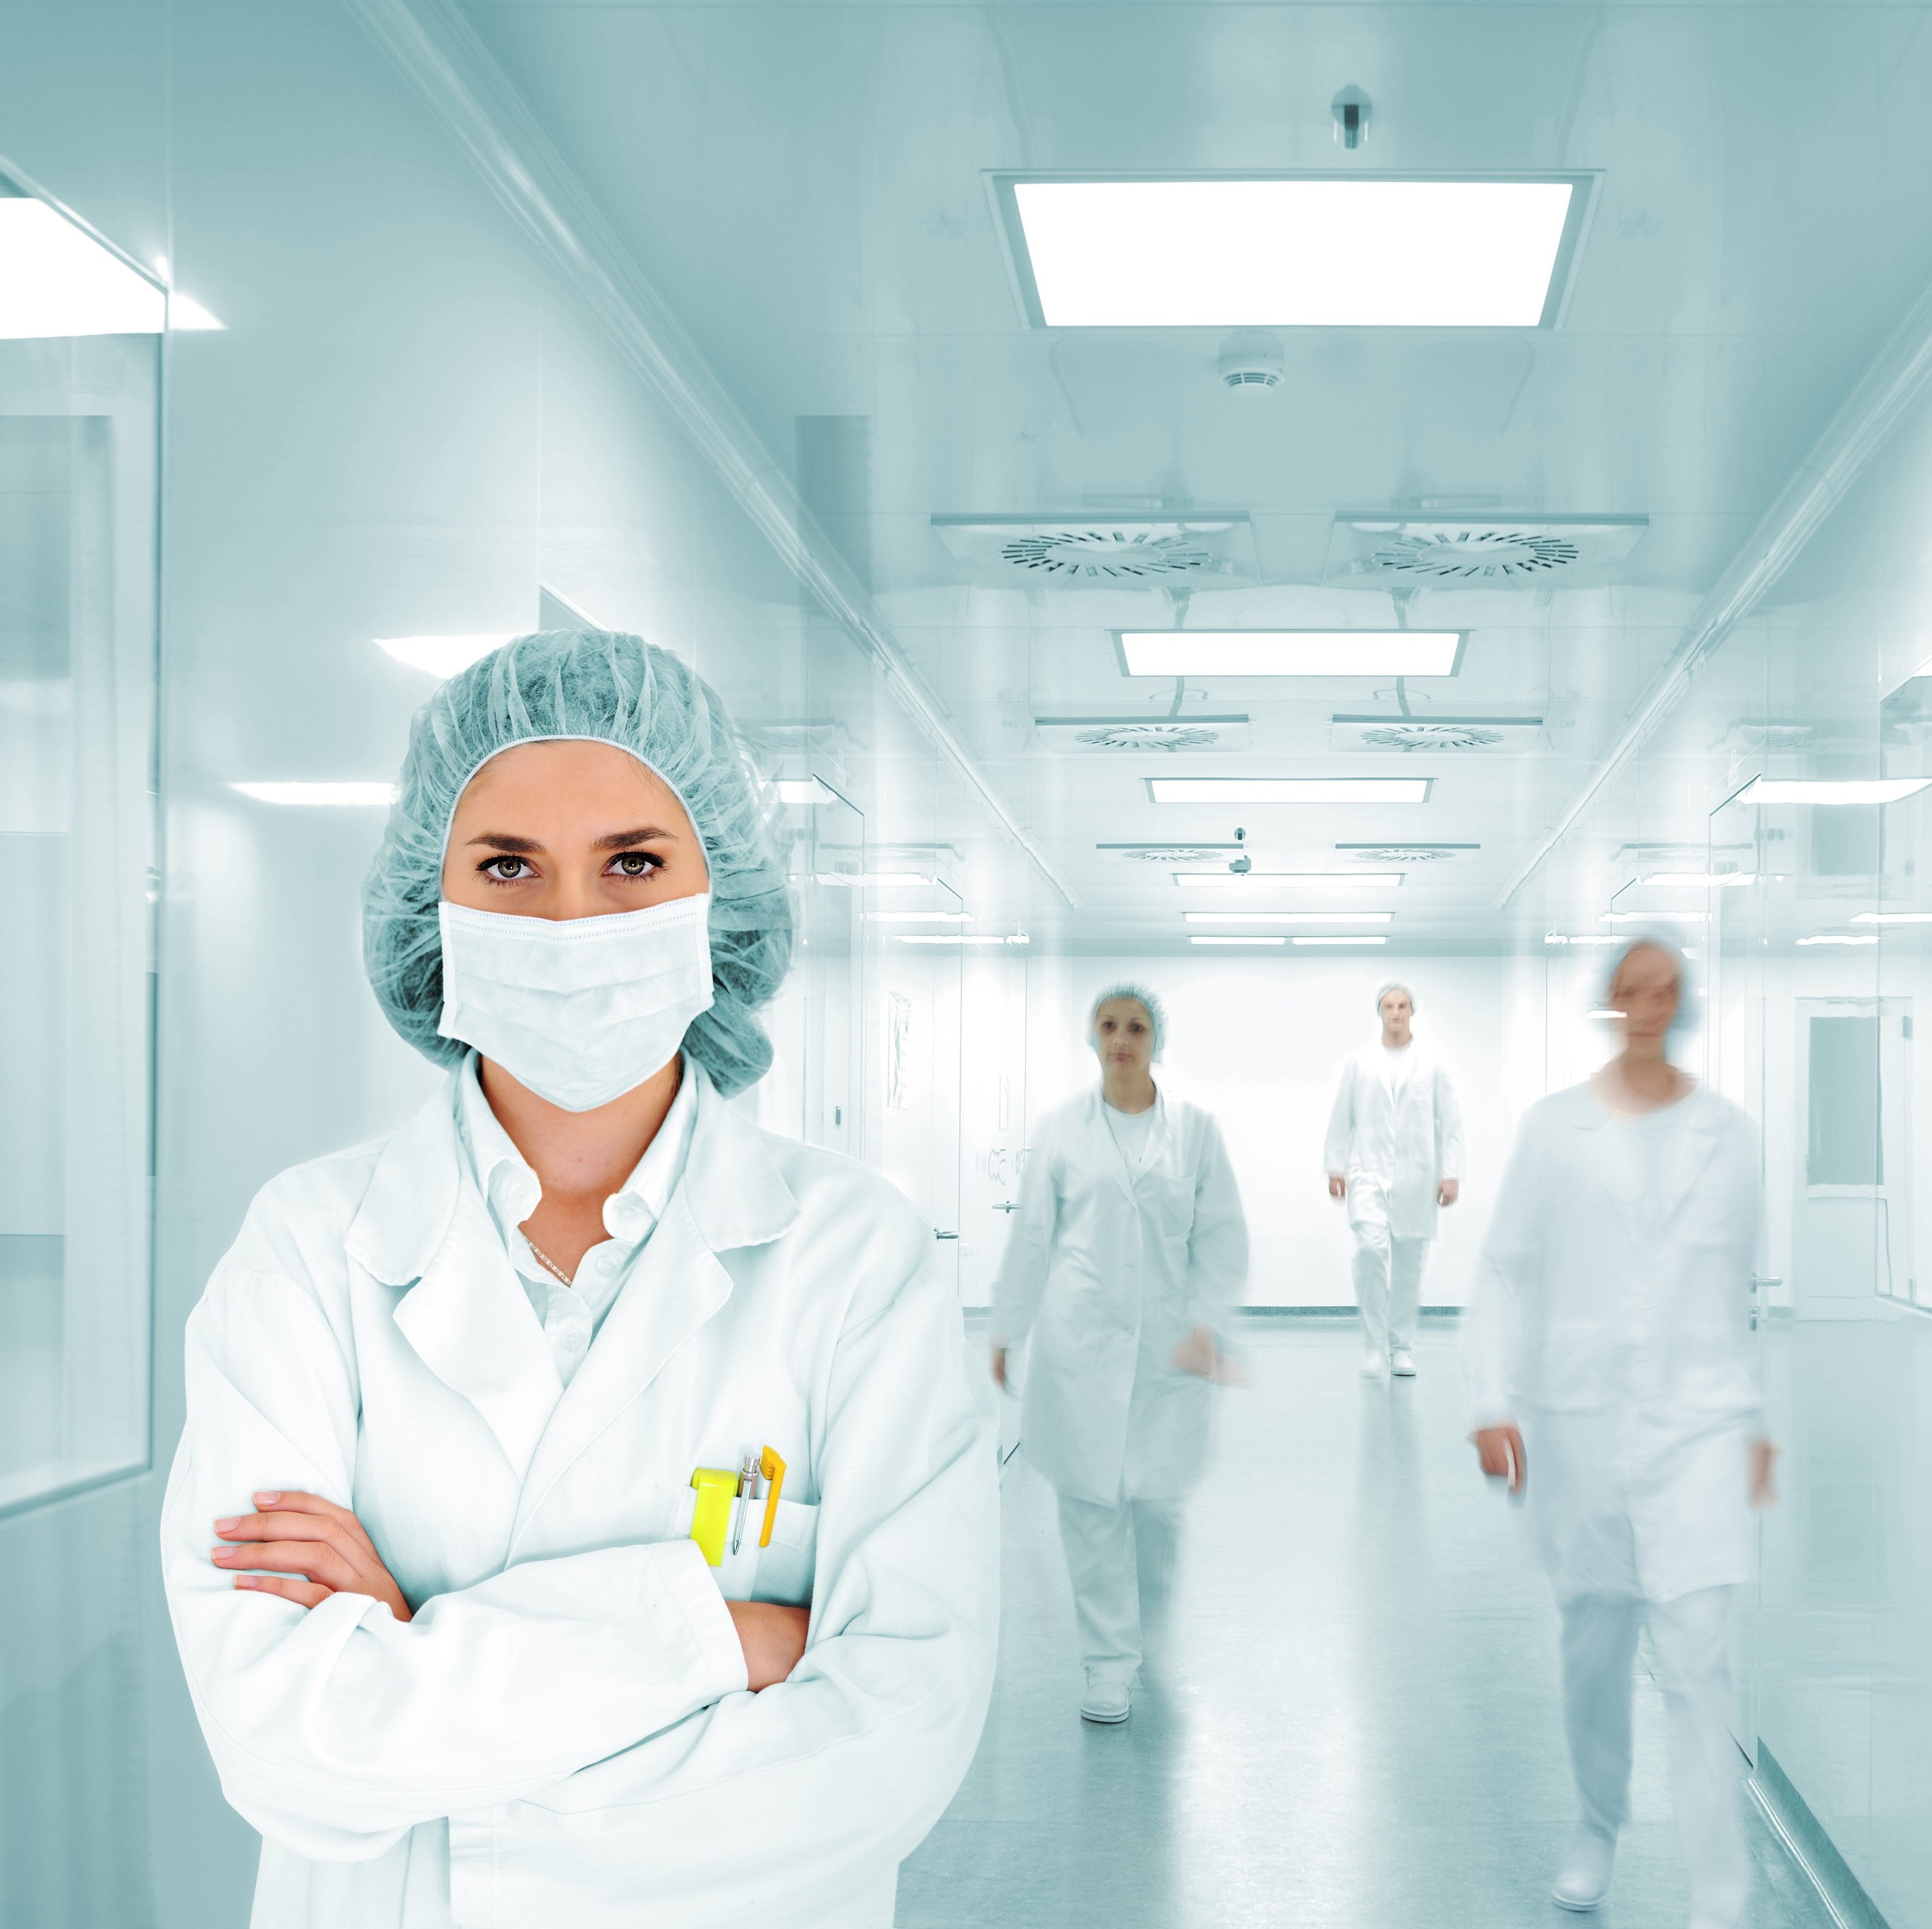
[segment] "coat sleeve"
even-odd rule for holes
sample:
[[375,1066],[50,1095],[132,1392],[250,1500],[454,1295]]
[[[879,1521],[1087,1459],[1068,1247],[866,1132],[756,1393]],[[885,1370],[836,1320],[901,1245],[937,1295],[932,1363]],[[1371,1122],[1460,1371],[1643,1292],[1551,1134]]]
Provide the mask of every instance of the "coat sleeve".
[[1465,1143],[1462,1117],[1453,1079],[1447,1068],[1438,1065],[1435,1071],[1435,1110],[1437,1142],[1437,1178],[1461,1180],[1465,1171]]
[[1462,1322],[1462,1361],[1470,1424],[1478,1429],[1513,1419],[1513,1375],[1529,1302],[1539,1290],[1544,1234],[1545,1190],[1540,1122],[1534,1110],[1526,1119],[1500,1185]]
[[216,1517],[248,1512],[251,1492],[279,1486],[351,1506],[358,1406],[353,1372],[316,1297],[292,1278],[224,1266],[188,1321],[186,1338],[187,1421],[163,1507],[164,1585],[189,1689],[227,1799],[259,1831],[315,1860],[356,1861],[380,1855],[413,1825],[545,1786],[746,1686],[743,1656],[728,1612],[694,1542],[626,1546],[517,1565],[473,1587],[429,1599],[405,1624],[371,1597],[339,1592],[310,1610],[269,1594],[241,1591],[210,1559]]
[[1196,1179],[1193,1221],[1189,1241],[1188,1301],[1224,1344],[1231,1338],[1234,1314],[1244,1297],[1249,1263],[1249,1236],[1236,1177],[1217,1123],[1210,1118],[1206,1123]]
[[540,1796],[452,1822],[452,1891],[462,1921],[504,1926],[568,1922],[575,1929],[631,1929],[642,1919],[710,1920],[705,1903],[728,1873],[739,1922],[790,1921],[815,1903],[829,1919],[844,1913],[931,1829],[964,1777],[985,1719],[997,1647],[999,1518],[997,1445],[989,1384],[967,1354],[962,1319],[951,1288],[930,1272],[908,1236],[908,1276],[883,1306],[849,1324],[835,1348],[816,1462],[820,1500],[809,1646],[790,1679],[757,1694],[735,1693],[662,1735],[576,1774]]
[[1036,1317],[1046,1284],[1057,1227],[1059,1203],[1058,1134],[1050,1127],[1042,1129],[1024,1166],[1017,1209],[1012,1215],[1006,1245],[994,1286],[993,1343],[1016,1348],[1024,1342]]
[[1331,1112],[1324,1144],[1324,1171],[1330,1175],[1346,1174],[1354,1134],[1354,1095],[1355,1068],[1352,1060],[1345,1062]]

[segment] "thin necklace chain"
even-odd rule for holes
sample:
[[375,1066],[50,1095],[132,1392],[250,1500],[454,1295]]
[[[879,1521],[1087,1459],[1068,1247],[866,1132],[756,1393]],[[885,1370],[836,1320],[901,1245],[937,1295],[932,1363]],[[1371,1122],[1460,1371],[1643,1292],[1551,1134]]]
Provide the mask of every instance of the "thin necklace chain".
[[532,1254],[544,1267],[567,1287],[572,1287],[574,1283],[570,1275],[540,1248],[525,1230],[524,1236]]

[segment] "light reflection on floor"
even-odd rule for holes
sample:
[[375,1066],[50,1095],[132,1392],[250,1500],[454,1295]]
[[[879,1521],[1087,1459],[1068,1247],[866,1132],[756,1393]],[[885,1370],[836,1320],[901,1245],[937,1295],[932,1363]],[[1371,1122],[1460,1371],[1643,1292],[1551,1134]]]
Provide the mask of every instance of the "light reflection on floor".
[[[1170,1665],[1155,1673],[1124,1728],[1094,1729],[1076,1718],[1078,1670],[1050,1492],[1019,1455],[1006,1482],[1005,1619],[1000,1676],[983,1744],[959,1797],[901,1876],[899,1929],[1052,1929],[1105,1924],[1114,1929],[1510,1929],[1576,1923],[1548,1902],[1548,1883],[1574,1813],[1558,1721],[1552,1609],[1513,1513],[1484,1487],[1464,1441],[1453,1324],[1426,1323],[1417,1382],[1373,1387],[1356,1378],[1357,1336],[1342,1321],[1294,1319],[1250,1328],[1256,1387],[1226,1404],[1214,1478],[1192,1510]],[[1688,1910],[1666,1789],[1660,1700],[1646,1678],[1639,1692],[1634,1816],[1600,1929],[1674,1929]],[[1750,1929],[1827,1929],[1830,1918],[1753,1814],[1760,1881]]]

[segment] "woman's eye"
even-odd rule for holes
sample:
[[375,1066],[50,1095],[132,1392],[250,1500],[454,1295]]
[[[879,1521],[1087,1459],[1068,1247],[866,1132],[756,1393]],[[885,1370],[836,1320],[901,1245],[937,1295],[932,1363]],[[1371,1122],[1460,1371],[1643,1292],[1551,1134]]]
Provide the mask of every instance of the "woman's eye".
[[489,860],[481,867],[483,876],[495,882],[508,883],[516,882],[530,873],[526,859],[507,854]]
[[647,878],[662,868],[662,861],[650,854],[639,851],[621,853],[614,861],[618,875],[631,879]]

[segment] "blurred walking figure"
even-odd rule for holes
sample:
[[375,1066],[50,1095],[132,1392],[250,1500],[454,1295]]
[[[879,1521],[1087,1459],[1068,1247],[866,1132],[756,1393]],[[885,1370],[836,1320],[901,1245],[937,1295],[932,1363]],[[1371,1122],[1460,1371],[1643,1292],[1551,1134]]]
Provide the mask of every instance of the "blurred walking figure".
[[993,1376],[1006,1385],[1009,1354],[1033,1336],[1022,1397],[1027,1455],[1056,1489],[1085,1670],[1082,1717],[1106,1723],[1127,1719],[1137,1671],[1163,1628],[1185,1498],[1205,1470],[1214,1381],[1229,1377],[1225,1340],[1246,1278],[1249,1241],[1238,1188],[1218,1127],[1210,1113],[1161,1092],[1151,1074],[1166,1029],[1160,1001],[1143,987],[1125,983],[1102,991],[1090,1010],[1088,1038],[1101,1061],[1101,1082],[1045,1119],[1035,1137],[996,1289]]
[[1377,994],[1380,1039],[1346,1061],[1328,1127],[1324,1156],[1331,1197],[1345,1201],[1354,1242],[1352,1273],[1364,1336],[1364,1377],[1414,1376],[1414,1347],[1427,1251],[1436,1233],[1438,1208],[1456,1203],[1464,1162],[1460,1108],[1450,1074],[1413,1036],[1414,999],[1408,987],[1392,982]]
[[1665,1703],[1674,1806],[1692,1884],[1692,1929],[1731,1929],[1744,1918],[1750,1872],[1736,1790],[1737,1754],[1730,1734],[1732,1595],[1751,1571],[1748,1506],[1770,1501],[1774,1450],[1763,1437],[1748,1313],[1761,1208],[1756,1133],[1742,1110],[1675,1069],[1665,1050],[1684,996],[1682,961],[1666,943],[1640,939],[1622,955],[1608,988],[1625,1048],[1587,1082],[1542,1100],[1527,1113],[1496,1207],[1466,1325],[1466,1367],[1482,1471],[1524,1495],[1560,1612],[1565,1727],[1582,1816],[1553,1892],[1564,1908],[1590,1910],[1607,1894],[1618,1831],[1628,1815],[1634,1660],[1640,1629],[1647,1626]]

